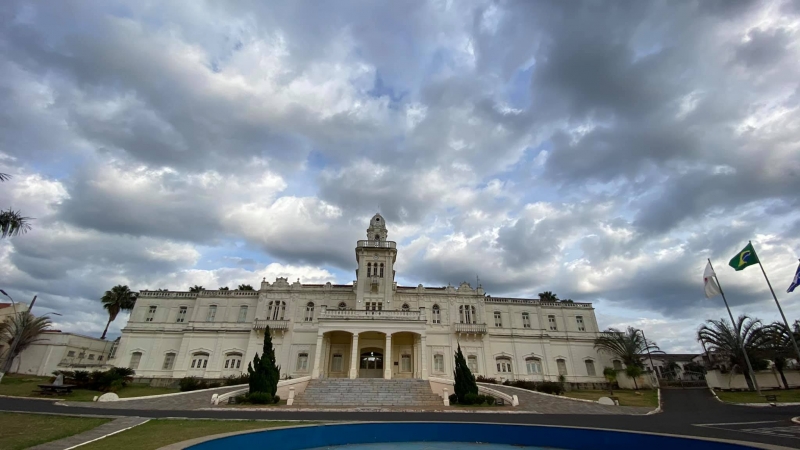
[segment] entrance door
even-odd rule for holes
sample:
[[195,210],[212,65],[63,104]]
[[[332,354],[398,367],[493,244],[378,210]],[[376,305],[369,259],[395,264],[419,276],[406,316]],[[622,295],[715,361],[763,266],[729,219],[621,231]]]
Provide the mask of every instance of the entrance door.
[[375,351],[361,353],[360,361],[359,378],[383,378],[383,354]]

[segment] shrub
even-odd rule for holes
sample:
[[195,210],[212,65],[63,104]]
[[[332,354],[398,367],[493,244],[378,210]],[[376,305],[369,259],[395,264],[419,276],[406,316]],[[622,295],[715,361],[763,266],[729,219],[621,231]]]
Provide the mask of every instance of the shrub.
[[449,401],[451,405],[454,405],[458,403],[458,399],[456,394],[454,393],[448,396]]
[[494,378],[484,377],[482,375],[478,375],[476,378],[477,383],[478,382],[494,384],[498,384],[497,379]]
[[475,402],[476,405],[482,405],[485,403],[487,403],[487,396],[482,394],[479,394]]
[[206,389],[208,386],[206,382],[196,377],[185,377],[180,380],[179,384],[181,392],[185,392],[203,389]]
[[280,396],[276,395],[273,398],[273,403],[277,404],[278,403],[279,403],[281,399]]
[[520,380],[516,380],[511,383],[512,386],[524,389],[531,390],[536,390],[537,385],[536,383],[532,381]]
[[225,386],[231,386],[245,384],[249,384],[249,374],[242,374],[237,376],[233,375],[225,378],[224,383]]
[[496,400],[495,398],[490,396],[486,396],[486,401],[487,405],[492,406],[494,406],[496,402]]
[[254,392],[256,393],[251,393],[246,396],[246,402],[254,404],[268,404],[273,402],[273,397],[269,393],[263,392]]
[[245,394],[234,397],[234,400],[237,405],[238,404],[246,403],[247,402],[247,398],[246,394]]
[[462,404],[467,405],[471,405],[476,404],[478,399],[478,395],[474,393],[470,392],[465,395],[464,396]]
[[212,388],[217,388],[222,386],[222,383],[218,382],[212,382],[207,385],[207,388],[211,389]]
[[557,395],[561,395],[564,391],[564,387],[561,383],[553,382],[541,382],[536,385],[536,391],[551,394]]
[[511,384],[512,384],[510,380],[507,380],[503,381],[502,385],[507,386],[511,386]]

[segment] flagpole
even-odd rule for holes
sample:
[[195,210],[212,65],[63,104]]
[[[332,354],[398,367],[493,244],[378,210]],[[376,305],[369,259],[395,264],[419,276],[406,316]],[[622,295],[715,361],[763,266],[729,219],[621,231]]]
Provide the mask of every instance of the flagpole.
[[[752,380],[758,394],[760,397],[761,392],[754,372],[746,350],[744,339],[742,339],[741,345],[745,360]],[[708,262],[714,274],[714,277],[718,286],[725,305],[730,317],[731,321],[732,330],[735,331],[736,324],[723,291],[717,275],[709,258],[708,257]],[[742,337],[736,334],[737,341]]]
[[[767,283],[771,293],[775,301],[783,321],[787,328],[787,330],[792,342],[798,358],[797,362],[800,363],[800,348],[797,343],[792,329],[789,324],[786,318],[779,302],[769,280],[761,262],[759,257],[758,259],[759,265]],[[752,244],[749,240],[749,242],[752,247]]]

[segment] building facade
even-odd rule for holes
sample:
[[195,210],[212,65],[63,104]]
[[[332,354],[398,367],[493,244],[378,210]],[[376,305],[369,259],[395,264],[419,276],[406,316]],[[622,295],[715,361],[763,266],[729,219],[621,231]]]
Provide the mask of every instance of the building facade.
[[613,363],[593,348],[599,330],[591,303],[563,302],[544,302],[537,299],[495,298],[465,282],[457,287],[398,286],[395,280],[396,243],[389,240],[385,220],[378,214],[371,219],[366,238],[355,243],[356,279],[349,285],[291,283],[285,278],[277,278],[273,284],[264,280],[258,290],[184,292],[142,291],[114,353],[113,365],[132,367],[140,377],[179,378],[186,376],[221,378],[245,373],[247,365],[261,349],[264,330],[270,328],[282,376],[300,377],[403,378],[453,377],[453,353],[459,344],[470,367],[475,374],[502,379],[557,380],[561,374],[572,383],[604,383],[603,368]]
[[112,342],[78,334],[62,332],[57,330],[50,330],[42,333],[37,340],[17,356],[11,366],[10,373],[17,373],[44,376],[52,375],[55,370],[85,370],[89,371],[109,369],[109,354],[113,344]]

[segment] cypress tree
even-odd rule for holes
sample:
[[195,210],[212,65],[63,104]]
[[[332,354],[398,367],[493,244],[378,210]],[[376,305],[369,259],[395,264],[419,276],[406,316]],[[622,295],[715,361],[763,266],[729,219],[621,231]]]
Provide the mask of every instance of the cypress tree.
[[478,387],[474,376],[468,367],[459,344],[455,355],[454,378],[454,391],[460,404],[464,402],[464,397],[469,393],[478,394]]
[[271,334],[268,326],[265,331],[263,348],[261,358],[257,353],[253,361],[248,364],[249,384],[249,393],[261,392],[262,393],[268,393],[272,396],[276,395],[280,369],[276,364],[275,352],[272,343]]

